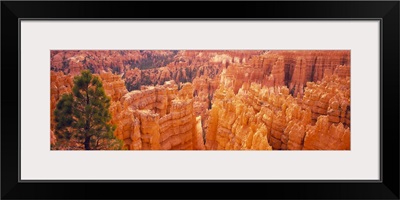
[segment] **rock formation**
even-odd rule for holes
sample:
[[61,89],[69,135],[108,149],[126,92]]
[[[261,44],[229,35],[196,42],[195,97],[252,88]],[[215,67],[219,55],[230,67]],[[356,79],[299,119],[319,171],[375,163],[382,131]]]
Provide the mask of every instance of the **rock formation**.
[[347,76],[350,72],[348,68],[341,65],[350,65],[350,55],[349,51],[269,51],[259,56],[253,56],[247,63],[230,65],[227,69],[226,75],[233,78],[233,82],[234,92],[236,93],[243,84],[244,82],[253,83],[259,83],[264,86],[270,87],[286,85],[289,89],[291,94],[295,97],[299,95],[301,97],[304,92],[304,88],[307,82],[315,82],[321,80],[326,75],[331,75],[336,71],[342,75],[340,76]]
[[[326,76],[321,82],[315,83],[308,82],[303,100],[291,96],[289,90],[286,86],[276,87],[268,87],[255,83],[244,83],[236,95],[232,89],[233,82],[223,71],[219,88],[215,93],[208,123],[206,138],[206,148],[211,150],[226,149],[259,149],[254,144],[264,143],[265,149],[284,150],[343,150],[350,149],[350,126],[349,103],[350,96],[349,87],[349,77],[341,78],[336,75]],[[316,117],[318,118],[315,125],[311,122]]]
[[[124,82],[119,75],[115,75],[111,73],[101,73],[99,76],[103,83],[106,95],[110,96],[112,100],[110,110],[112,117],[111,123],[115,124],[117,128],[114,133],[119,139],[123,140],[126,149],[204,149],[203,132],[201,128],[201,118],[196,119],[193,110],[193,88],[190,83],[184,84],[178,92],[178,85],[173,81],[167,81],[163,86],[143,86],[141,90],[137,90],[127,93]],[[73,75],[65,75],[61,72],[52,72],[51,99],[51,113],[53,113],[55,106],[62,94],[70,92],[73,85]],[[54,117],[52,114],[52,126],[51,130],[54,130]],[[52,138],[53,143],[55,138]]]
[[341,122],[337,125],[330,123],[327,116],[319,116],[315,126],[311,126],[307,129],[305,138],[304,139],[304,145],[303,150],[350,150],[350,132],[349,128],[345,128]]
[[[65,73],[76,75],[83,69],[90,69],[94,73],[100,73],[106,71],[123,72],[125,69],[142,62],[148,62],[148,52],[116,50],[72,50],[68,51],[51,51],[51,69],[55,71],[62,71]],[[173,51],[150,51],[155,57],[167,54],[173,54]]]
[[179,91],[178,86],[174,81],[167,81],[164,85],[143,87],[139,90],[132,91],[124,95],[118,103],[114,104],[112,109],[113,115],[117,125],[116,136],[124,141],[125,148],[135,150],[141,149],[166,150],[170,149],[175,150],[199,150],[204,149],[204,145],[201,127],[201,120],[196,118],[193,111],[193,88],[190,83],[184,84]]
[[82,69],[89,69],[102,80],[106,94],[111,97],[110,111],[112,116],[111,123],[116,125],[115,136],[123,142],[123,148],[131,150],[346,150],[350,149],[350,51],[238,51],[210,50],[200,51],[196,50],[178,51],[51,51],[51,143],[55,143],[53,112],[58,101],[64,93],[71,92],[74,76],[79,74]]
[[332,123],[343,123],[346,127],[350,126],[350,77],[341,78],[335,74],[334,75],[325,77],[321,82],[313,83],[315,82],[308,82],[305,90],[305,94],[302,100],[303,107],[311,108],[312,114],[312,118],[315,122],[319,116],[324,115],[328,115],[328,120]]

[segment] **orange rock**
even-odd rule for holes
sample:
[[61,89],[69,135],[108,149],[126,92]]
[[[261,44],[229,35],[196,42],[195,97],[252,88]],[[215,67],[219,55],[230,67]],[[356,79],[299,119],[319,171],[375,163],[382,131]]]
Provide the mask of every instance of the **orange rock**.
[[342,78],[336,75],[326,76],[319,84],[308,82],[305,90],[305,94],[303,98],[303,108],[310,108],[312,112],[312,117],[314,121],[321,115],[327,115],[329,120],[333,123],[337,123],[342,122],[346,126],[350,126],[350,77]]
[[306,135],[304,139],[304,145],[303,150],[350,150],[350,132],[349,128],[345,128],[341,122],[337,125],[330,123],[327,116],[319,116],[316,125],[308,128],[306,132]]
[[226,76],[231,78],[235,94],[241,88],[244,83],[248,82],[259,83],[263,86],[270,87],[286,85],[294,96],[302,96],[304,92],[303,88],[309,80],[315,82],[321,80],[326,74],[331,75],[335,73],[342,77],[350,76],[350,51],[269,51],[259,56],[254,56],[246,63],[237,63],[230,65],[227,69]]
[[[71,91],[73,77],[83,69],[89,69],[102,79],[106,94],[112,98],[110,110],[112,115],[112,122],[118,126],[114,134],[124,142],[124,148],[133,150],[146,149],[232,149],[236,150],[245,149],[259,150],[343,149],[350,149],[350,51],[191,51],[127,51],[51,51],[51,113],[62,94]],[[169,62],[158,62],[165,59]],[[328,127],[324,130],[321,124]],[[52,115],[52,130],[54,124]],[[329,132],[330,137],[325,136]]]
[[192,150],[199,149],[204,149],[203,134],[201,127],[201,119],[197,120],[193,110],[193,86],[189,83],[183,84],[181,90],[178,91],[178,88],[174,81],[170,81],[160,86],[150,86],[142,87],[140,91],[136,90],[125,94],[120,100],[120,102],[116,102],[113,108],[114,112],[113,118],[116,119],[117,129],[115,133],[117,137],[124,140],[126,148],[131,149],[153,149],[151,150],[161,149],[165,150],[172,149]]
[[56,137],[53,131],[50,131],[50,144],[53,145],[56,143]]
[[[350,144],[349,135],[350,131],[344,127],[342,121],[337,125],[331,125],[330,118],[335,114],[340,116],[339,121],[349,120],[345,122],[350,123],[348,108],[349,93],[346,89],[350,86],[348,81],[344,81],[336,76],[327,76],[319,83],[308,83],[305,92],[304,99],[296,99],[291,96],[288,88],[284,87],[264,87],[260,84],[252,83],[250,84],[244,83],[236,95],[232,89],[231,80],[233,76],[226,75],[227,71],[221,74],[221,79],[219,88],[214,95],[213,103],[208,123],[208,128],[206,134],[206,149],[259,149],[262,147],[266,149],[286,149],[291,150],[314,149],[332,150],[337,149],[350,149]],[[324,116],[324,121],[317,122],[318,124],[314,126],[312,119],[316,116]],[[328,138],[323,135],[328,132],[334,135]],[[327,110],[336,110],[342,110],[338,112]],[[338,92],[337,88],[341,88],[341,92]],[[306,147],[306,137],[308,139]]]

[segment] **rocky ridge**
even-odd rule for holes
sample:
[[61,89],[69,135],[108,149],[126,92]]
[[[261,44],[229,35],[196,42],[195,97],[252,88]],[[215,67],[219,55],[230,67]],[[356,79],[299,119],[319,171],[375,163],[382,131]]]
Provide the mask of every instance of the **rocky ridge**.
[[[222,51],[161,51],[151,56],[138,51],[52,51],[51,94],[51,142],[55,142],[53,112],[56,104],[63,93],[70,92],[73,84],[73,77],[83,69],[90,68],[103,82],[106,94],[112,98],[110,110],[112,114],[112,123],[118,125],[114,135],[123,141],[124,149],[137,150],[197,149],[218,150],[222,149],[231,150],[314,150],[318,149],[331,150],[350,150],[350,51],[251,51],[247,54],[239,51],[226,52]],[[172,60],[164,66],[147,69],[140,69],[140,63],[152,63],[158,55]],[[128,86],[133,84],[136,89],[129,91]],[[65,69],[65,61],[70,62]]]
[[[328,75],[317,83],[307,82],[304,99],[292,97],[287,86],[273,87],[263,86],[259,83],[244,83],[236,95],[232,89],[233,83],[232,77],[223,73],[220,86],[214,95],[206,137],[206,148],[212,150],[227,149],[256,149],[253,144],[265,143],[265,149],[284,150],[345,150],[350,149],[350,102],[349,77],[341,78],[336,74]],[[257,142],[260,138],[264,139]]]

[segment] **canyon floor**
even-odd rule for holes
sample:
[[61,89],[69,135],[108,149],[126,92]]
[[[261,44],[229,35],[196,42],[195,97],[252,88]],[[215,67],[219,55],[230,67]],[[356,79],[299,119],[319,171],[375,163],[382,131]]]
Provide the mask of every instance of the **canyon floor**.
[[57,124],[54,118],[54,111],[63,94],[73,93],[74,78],[84,70],[88,70],[101,81],[106,95],[110,98],[111,121],[107,122],[115,126],[113,142],[102,140],[96,141],[105,144],[97,150],[279,150],[350,150],[350,50],[300,50],[296,51],[254,50],[91,50],[84,51],[74,50],[52,50],[50,54],[51,82],[51,105],[50,146],[52,150],[84,150],[82,142],[75,140],[70,140],[60,145],[60,136],[56,129]]

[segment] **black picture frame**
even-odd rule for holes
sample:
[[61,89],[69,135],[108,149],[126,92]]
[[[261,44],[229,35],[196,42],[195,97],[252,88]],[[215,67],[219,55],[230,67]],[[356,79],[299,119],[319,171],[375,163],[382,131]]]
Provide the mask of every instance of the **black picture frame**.
[[[10,199],[151,199],[213,198],[236,199],[264,198],[270,199],[399,199],[399,10],[399,1],[292,1],[266,1],[244,2],[234,1],[208,2],[158,2],[150,1],[146,2],[126,1],[113,2],[101,1],[58,1],[1,1],[1,8],[1,111],[1,199]],[[381,95],[380,99],[381,151],[381,181],[341,181],[337,182],[315,181],[150,181],[130,182],[111,181],[99,183],[95,181],[26,182],[19,182],[19,141],[18,134],[20,130],[20,91],[19,54],[20,50],[19,35],[20,19],[120,19],[155,19],[194,20],[235,19],[239,20],[298,19],[316,20],[325,19],[345,20],[352,19],[381,19]],[[155,191],[149,193],[149,188]]]

